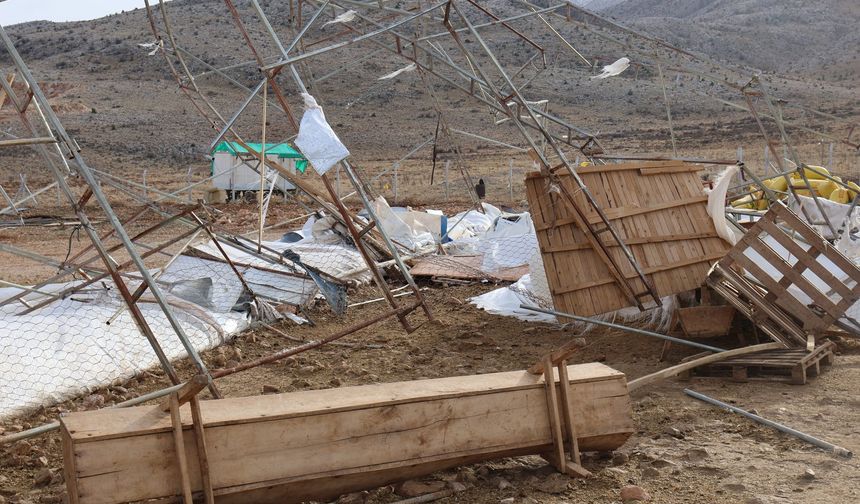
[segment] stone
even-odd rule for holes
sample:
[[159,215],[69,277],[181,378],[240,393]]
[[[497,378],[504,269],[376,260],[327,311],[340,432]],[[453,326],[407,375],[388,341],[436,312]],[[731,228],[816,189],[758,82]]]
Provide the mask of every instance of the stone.
[[312,374],[316,371],[316,368],[312,365],[301,366],[297,371],[297,374],[304,376],[306,376]]
[[9,450],[10,453],[21,456],[28,455],[32,450],[32,445],[27,440],[23,440],[14,444]]
[[619,477],[626,478],[628,474],[628,471],[622,469],[617,467],[611,467],[606,469],[605,468],[605,472]]
[[816,479],[816,473],[810,468],[806,468],[803,475],[802,476],[803,479],[808,480],[812,480]]
[[467,468],[462,468],[458,471],[456,480],[463,483],[474,483],[478,480],[473,469],[466,467]]
[[556,494],[567,492],[570,480],[568,476],[558,473],[553,473],[543,479],[538,481],[535,486],[536,489],[545,493]]
[[668,427],[664,432],[668,435],[677,439],[684,439],[685,436],[682,431],[674,427]]
[[700,462],[704,460],[710,456],[710,453],[704,448],[692,448],[685,451],[684,459],[690,462]]
[[642,473],[642,477],[645,479],[652,479],[656,478],[660,476],[660,471],[653,467],[647,467],[643,469]]
[[83,400],[82,405],[88,410],[96,409],[102,407],[105,403],[105,396],[98,394],[93,394],[88,396]]
[[725,483],[720,487],[724,490],[735,493],[741,493],[746,491],[747,489],[745,485],[741,483],[737,482],[728,482],[730,483]]
[[621,489],[620,493],[620,497],[623,502],[634,501],[647,501],[651,499],[650,495],[647,491],[640,487],[635,485],[627,485]]
[[629,455],[625,453],[621,452],[615,452],[612,458],[612,464],[616,466],[622,465],[626,464],[629,460]]
[[338,504],[363,504],[367,500],[369,496],[369,492],[365,491],[360,492],[356,492],[348,494],[341,495],[336,502]]
[[447,484],[449,489],[453,491],[455,493],[460,493],[466,491],[467,489],[466,485],[462,483],[455,481],[449,481]]
[[415,497],[444,490],[446,483],[442,481],[421,482],[416,480],[408,480],[396,486],[395,491],[400,496],[408,498]]
[[279,388],[273,385],[268,384],[264,384],[262,387],[262,393],[265,394],[272,394],[277,393],[281,390]]
[[668,460],[660,458],[652,461],[651,466],[655,468],[663,468],[670,467],[678,465]]
[[496,487],[500,490],[504,490],[508,488],[512,487],[512,485],[509,481],[504,478],[498,478],[495,482]]
[[41,467],[48,467],[49,463],[48,458],[45,456],[41,456],[36,459],[36,465],[40,466]]
[[49,485],[53,478],[53,472],[48,468],[43,468],[37,472],[34,478],[34,487],[43,487]]
[[469,351],[477,349],[480,345],[478,343],[470,341],[461,341],[456,345],[455,349],[462,352],[465,351]]
[[515,498],[513,497],[508,497],[510,498],[506,498],[499,501],[500,503],[501,504],[514,504],[515,500]]
[[236,360],[232,359],[228,360],[227,359],[226,365],[225,365],[227,369],[237,367],[239,364],[240,363]]
[[342,385],[342,381],[338,378],[337,377],[333,377],[329,382],[329,384],[333,387],[339,387]]

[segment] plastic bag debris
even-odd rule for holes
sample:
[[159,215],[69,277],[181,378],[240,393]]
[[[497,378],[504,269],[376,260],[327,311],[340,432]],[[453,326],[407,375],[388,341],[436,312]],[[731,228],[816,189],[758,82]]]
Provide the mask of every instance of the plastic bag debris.
[[336,164],[350,155],[349,151],[329,125],[321,108],[311,94],[303,93],[302,96],[305,101],[305,111],[302,118],[299,131],[295,144],[319,174],[323,175]]

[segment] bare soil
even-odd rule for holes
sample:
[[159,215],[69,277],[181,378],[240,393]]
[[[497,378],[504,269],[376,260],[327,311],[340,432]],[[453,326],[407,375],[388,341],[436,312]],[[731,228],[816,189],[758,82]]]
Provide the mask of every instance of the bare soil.
[[[688,383],[672,380],[645,388],[634,395],[634,416],[639,431],[615,454],[588,454],[584,464],[596,477],[586,480],[572,480],[556,474],[539,456],[499,460],[431,475],[428,480],[461,481],[468,489],[441,502],[496,503],[512,497],[516,503],[619,502],[619,489],[628,483],[642,486],[658,503],[724,503],[852,502],[856,497],[860,468],[855,460],[842,460],[796,439],[684,396],[681,389],[688,387],[784,423],[855,451],[860,450],[856,388],[860,380],[860,345],[842,341],[836,364],[804,387],[772,382],[734,383],[720,379],[694,379]],[[437,319],[408,335],[391,319],[344,338],[340,343],[220,379],[218,385],[225,397],[255,395],[274,388],[282,392],[522,369],[578,334],[568,329],[487,314],[470,305],[467,299],[497,286],[491,285],[450,286],[445,289],[431,284],[426,294]],[[55,433],[7,447],[0,458],[0,494],[9,502],[60,502],[63,494],[60,440]],[[573,357],[572,363],[599,361],[626,373],[630,379],[658,370],[672,362],[658,362],[661,343],[645,336],[596,330],[584,334],[588,345]],[[297,344],[272,330],[257,328],[239,336],[230,344],[206,353],[203,359],[214,369],[232,360],[246,361]],[[276,328],[292,338],[314,340],[386,310],[382,302],[352,308],[344,320],[333,316],[324,307],[313,310],[314,327],[283,324]],[[127,383],[95,392],[109,404],[163,387],[167,382],[156,368]],[[5,432],[12,432],[54,419],[62,412],[84,409],[94,401],[91,395],[3,424]],[[387,503],[399,499],[390,486],[368,491],[368,503]],[[54,476],[46,486],[35,485],[45,463]],[[352,300],[378,296],[371,288],[352,294]],[[674,347],[669,361],[676,361],[690,352]],[[178,363],[181,373],[188,377],[192,371],[186,363]],[[815,479],[803,478],[806,468],[815,472]]]

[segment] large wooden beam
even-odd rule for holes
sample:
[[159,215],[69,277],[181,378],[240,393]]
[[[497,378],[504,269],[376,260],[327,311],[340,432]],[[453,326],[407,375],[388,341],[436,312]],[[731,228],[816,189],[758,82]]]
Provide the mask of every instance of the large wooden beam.
[[[376,487],[459,465],[500,457],[548,452],[554,447],[543,377],[521,371],[363,386],[200,402],[204,424],[210,481],[218,503],[296,502],[328,499],[347,492]],[[61,419],[68,491],[71,503],[107,503],[173,498],[181,494],[181,478],[177,466],[170,417],[157,406],[73,413]],[[568,366],[569,385],[567,392],[579,448],[584,451],[604,451],[619,448],[634,431],[625,376],[601,363]],[[194,435],[183,436],[192,489],[198,493],[203,487]],[[186,431],[191,429],[189,411],[181,414]]]

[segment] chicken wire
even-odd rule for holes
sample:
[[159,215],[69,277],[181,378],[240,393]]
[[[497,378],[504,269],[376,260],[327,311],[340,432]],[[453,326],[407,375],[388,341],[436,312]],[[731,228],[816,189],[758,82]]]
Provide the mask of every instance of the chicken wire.
[[[50,284],[39,290],[45,294],[69,291],[64,297],[25,315],[28,305],[34,305],[48,298],[43,294],[30,292],[22,300],[0,307],[0,419],[38,407],[49,405],[131,377],[142,371],[159,365],[158,359],[147,338],[143,336],[127,309],[114,283],[107,279],[75,291],[83,282],[78,280],[61,284]],[[247,291],[230,265],[225,262],[179,254],[164,271],[153,271],[191,345],[199,351],[216,347],[248,327],[251,322],[248,313],[251,292],[273,304],[306,305],[317,295],[318,288],[309,277],[297,274],[287,267],[268,264],[265,269],[239,265],[235,266],[252,292]],[[167,358],[171,361],[187,357],[187,351],[152,296],[144,292],[137,304]],[[0,299],[5,300],[19,293],[21,288],[0,288]],[[133,280],[126,282],[130,291],[135,291],[140,283]]]

